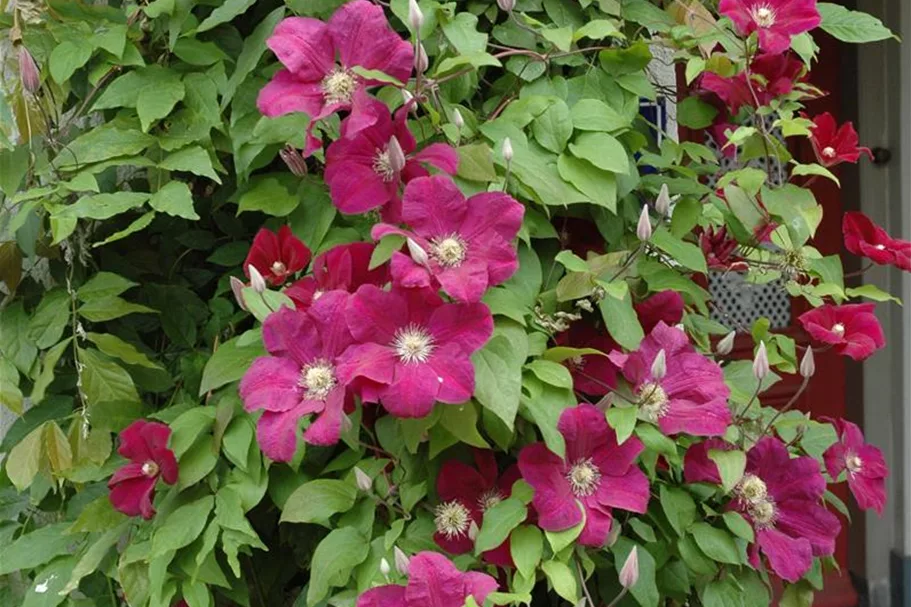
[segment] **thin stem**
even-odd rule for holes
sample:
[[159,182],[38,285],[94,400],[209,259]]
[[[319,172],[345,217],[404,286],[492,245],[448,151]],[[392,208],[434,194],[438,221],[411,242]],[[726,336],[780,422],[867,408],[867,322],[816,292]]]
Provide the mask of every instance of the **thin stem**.
[[762,382],[758,380],[757,386],[751,398],[741,411],[737,414],[736,419],[741,421],[751,407],[753,403],[757,398],[760,391],[762,387]]
[[786,404],[786,405],[776,412],[776,413],[764,428],[760,435],[766,435],[774,423],[778,418],[792,407],[808,386],[810,377],[804,377],[802,382],[798,390]]
[[596,604],[593,599],[589,591],[585,582],[584,573],[581,564],[577,558],[575,561],[580,583],[586,598],[590,607],[596,607]]
[[627,594],[628,590],[627,588],[623,588],[619,594],[609,603],[607,607],[615,607],[623,597]]

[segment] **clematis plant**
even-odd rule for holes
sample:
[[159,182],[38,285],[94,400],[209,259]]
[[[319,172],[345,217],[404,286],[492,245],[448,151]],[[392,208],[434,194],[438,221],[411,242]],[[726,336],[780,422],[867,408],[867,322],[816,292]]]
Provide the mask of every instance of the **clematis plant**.
[[178,479],[178,466],[174,454],[167,445],[171,430],[166,424],[137,420],[121,432],[118,453],[131,461],[114,472],[108,484],[110,491],[110,500],[115,509],[130,516],[141,516],[145,519],[151,519],[156,512],[152,503],[159,478],[169,485],[175,484]]

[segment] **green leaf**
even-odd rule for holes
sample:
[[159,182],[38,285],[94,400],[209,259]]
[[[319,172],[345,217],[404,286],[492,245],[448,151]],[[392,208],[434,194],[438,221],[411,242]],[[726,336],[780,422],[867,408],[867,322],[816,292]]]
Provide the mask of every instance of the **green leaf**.
[[237,345],[238,338],[233,338],[219,346],[205,366],[200,384],[199,394],[203,395],[228,383],[239,380],[244,374],[255,358],[264,354],[262,346],[258,343],[242,347]]
[[544,38],[552,43],[560,50],[564,52],[568,52],[572,44],[574,31],[573,27],[568,26],[564,27],[543,29],[540,33]]
[[541,381],[554,386],[562,388],[572,389],[573,385],[573,381],[568,369],[564,366],[558,363],[541,359],[534,359],[526,367],[534,373]]
[[485,52],[487,43],[487,35],[477,31],[478,17],[468,12],[458,12],[453,19],[442,22],[441,27],[445,36],[460,55]]
[[722,487],[727,494],[739,483],[743,476],[746,463],[746,455],[743,451],[737,450],[727,450],[709,449],[708,457],[716,464],[722,480]]
[[51,76],[56,83],[65,84],[79,68],[83,67],[89,60],[93,52],[93,47],[88,39],[66,40],[53,48],[49,58],[49,67]]
[[[584,520],[576,525],[567,529],[555,532],[545,531],[545,535],[553,553],[557,554],[575,542],[581,533],[584,526]],[[578,507],[584,512],[582,505],[576,502]]]
[[153,559],[173,550],[177,550],[191,544],[202,532],[214,507],[214,496],[206,495],[196,500],[178,507],[167,516],[155,532],[152,538],[152,546],[148,558]]
[[37,356],[37,349],[34,343],[28,336],[28,317],[25,312],[21,298],[0,310],[0,333],[3,337],[0,341],[0,351],[7,360],[11,361],[22,374],[26,376],[31,376],[31,368]]
[[285,7],[282,3],[258,23],[253,31],[244,41],[242,50],[237,59],[236,67],[229,80],[222,94],[222,108],[227,107],[240,85],[256,67],[267,49],[266,41],[276,26],[285,16]]
[[172,171],[178,171],[189,172],[199,176],[206,177],[220,184],[221,180],[215,171],[209,152],[200,146],[191,146],[177,151],[164,158],[158,165],[160,168]]
[[901,305],[901,300],[882,290],[876,286],[871,284],[864,284],[860,286],[845,289],[845,294],[849,297],[863,297],[881,302],[886,301],[893,301]]
[[94,403],[90,403],[89,410],[93,427],[114,432],[118,432],[125,428],[132,422],[146,414],[141,402],[129,400],[120,400],[118,401],[106,401]]
[[685,127],[693,129],[703,129],[711,125],[714,121],[719,111],[715,107],[703,101],[698,96],[689,96],[677,105],[677,116],[679,124]]
[[37,571],[34,578],[35,583],[28,586],[25,593],[21,607],[55,607],[65,600],[65,596],[60,596],[59,592],[70,578],[72,572],[78,561],[77,556],[64,556],[52,560],[48,565]]
[[339,480],[327,479],[319,479],[302,484],[286,501],[281,516],[281,522],[326,523],[332,515],[341,512],[346,512],[352,508],[357,497],[357,489],[353,484]]
[[[5,461],[5,467],[6,473],[12,483],[20,492],[29,487],[40,468],[43,452],[44,423],[33,430],[10,451]],[[3,556],[4,551],[0,551],[0,570],[2,570]]]
[[77,588],[81,580],[88,575],[96,571],[104,558],[117,542],[123,530],[120,527],[110,530],[105,533],[94,542],[85,552],[72,572],[71,576],[67,584],[60,592],[63,594],[68,594]]
[[150,206],[154,209],[172,216],[185,218],[191,220],[196,220],[200,219],[199,215],[195,212],[191,193],[189,188],[186,183],[179,181],[170,181],[151,197],[149,201]]
[[660,228],[653,233],[651,243],[670,255],[675,261],[692,270],[705,274],[707,273],[707,267],[704,255],[701,248],[697,245],[683,241],[675,237],[666,229]]
[[388,234],[379,241],[373,251],[368,268],[372,270],[382,265],[391,259],[392,255],[397,251],[401,250],[406,241],[405,237],[399,234]]
[[625,537],[620,537],[611,549],[614,555],[614,566],[618,576],[633,548],[636,547],[639,566],[639,577],[636,583],[629,589],[630,593],[642,607],[657,607],[659,603],[659,594],[656,582],[656,562],[649,552],[639,545]]
[[71,554],[80,546],[81,535],[67,535],[65,531],[70,523],[54,523],[43,527],[19,537],[0,552],[0,576],[9,574],[13,572],[28,570],[49,562],[55,557],[62,555]]
[[73,463],[73,456],[69,441],[55,421],[48,421],[44,426],[44,440],[47,459],[50,467],[50,471],[56,475],[70,469]]
[[532,525],[521,525],[513,530],[510,535],[510,548],[512,557],[516,567],[523,577],[528,578],[532,576],[543,555],[543,536],[539,528]]
[[639,344],[644,337],[644,333],[632,304],[631,298],[628,291],[621,300],[609,295],[603,298],[599,303],[599,309],[611,336],[624,348],[631,351],[637,349]]
[[180,38],[174,46],[173,53],[186,63],[198,66],[207,66],[229,58],[216,43],[201,41],[194,38]]
[[520,401],[522,381],[522,369],[527,355],[528,343],[523,329],[520,336],[518,332],[508,334],[495,334],[482,349],[471,355],[475,370],[475,397],[481,405],[496,415],[508,428],[512,429]]
[[863,12],[849,10],[843,6],[831,3],[821,2],[816,5],[822,19],[819,28],[841,41],[852,43],[864,43],[885,40],[891,38],[898,39],[878,18]]
[[134,233],[142,230],[150,225],[155,216],[155,211],[149,211],[132,222],[124,229],[116,232],[101,241],[93,243],[91,247],[96,248],[124,238]]
[[565,181],[570,183],[587,197],[595,204],[606,208],[616,214],[617,192],[616,176],[612,173],[598,168],[589,162],[564,153],[559,156],[557,163],[557,167],[560,177]]
[[681,488],[665,485],[661,485],[659,492],[659,500],[663,511],[671,525],[678,535],[683,536],[685,532],[693,522],[696,516],[696,505],[691,495],[685,490]]
[[526,519],[527,511],[525,506],[520,500],[513,498],[507,498],[484,511],[482,524],[475,541],[475,554],[477,555],[500,546],[510,536],[511,532]]
[[569,145],[570,152],[576,157],[587,161],[600,169],[614,173],[629,174],[629,161],[626,149],[615,137],[603,132],[587,132],[578,136],[575,141]]
[[576,41],[583,38],[589,38],[595,40],[600,40],[607,37],[625,38],[624,34],[620,32],[614,22],[604,19],[596,19],[588,22],[577,30],[572,38]]
[[158,313],[158,311],[143,305],[133,303],[116,296],[103,297],[105,298],[92,299],[83,304],[78,311],[81,316],[93,322],[101,322],[119,318],[126,315],[134,313]]
[[178,490],[182,490],[199,482],[207,476],[214,468],[218,462],[217,452],[213,437],[208,434],[204,434],[190,446],[188,450],[179,459],[179,469]]
[[174,72],[171,78],[164,78],[142,87],[139,91],[136,103],[136,109],[143,132],[147,132],[152,123],[170,114],[177,103],[183,99],[186,93],[185,86]]
[[119,295],[125,291],[137,285],[138,284],[114,273],[102,271],[97,273],[77,290],[77,298],[83,302],[115,296]]
[[491,448],[477,429],[478,412],[476,405],[472,402],[460,405],[446,405],[442,407],[443,411],[439,421],[439,427],[444,428],[454,437],[464,443],[479,448]]
[[541,568],[555,591],[559,596],[573,604],[577,602],[579,598],[579,590],[575,576],[569,566],[562,562],[553,560],[543,562]]
[[732,511],[728,511],[721,516],[729,530],[737,536],[751,543],[754,541],[754,532],[752,527],[743,516],[736,512]]
[[107,531],[115,527],[127,519],[126,515],[114,509],[113,505],[108,495],[102,495],[87,505],[67,530],[68,534],[83,532],[100,532]]
[[345,527],[334,530],[325,537],[316,548],[312,555],[310,577],[307,594],[307,606],[313,606],[326,597],[331,587],[346,585],[352,570],[366,559],[370,550],[370,543],[358,530],[352,527]]
[[470,181],[485,182],[490,182],[496,180],[497,176],[493,163],[490,146],[483,143],[462,146],[458,148],[459,160],[457,176]]
[[138,130],[125,128],[112,122],[92,128],[69,143],[54,159],[53,164],[62,170],[75,170],[90,164],[113,158],[137,155],[155,142],[155,138]]
[[131,344],[126,342],[114,335],[88,332],[85,337],[97,346],[99,350],[110,357],[117,358],[127,364],[140,366],[152,369],[162,369],[162,367],[148,358],[148,357]]
[[556,153],[562,152],[573,132],[573,126],[571,121],[569,108],[563,100],[557,100],[532,122],[532,131],[537,142],[545,148]]
[[832,181],[840,187],[840,181],[830,170],[816,163],[811,163],[807,164],[798,164],[794,165],[791,171],[793,176],[815,175],[824,177]]
[[121,191],[113,194],[100,194],[82,197],[74,204],[63,207],[55,216],[65,218],[83,218],[100,220],[107,219],[142,205],[151,196],[146,193],[142,193]]
[[44,295],[29,322],[28,331],[28,336],[36,345],[40,349],[46,349],[57,343],[61,338],[70,320],[70,297],[64,288],[55,288]]
[[731,534],[725,530],[716,528],[707,523],[700,522],[693,525],[690,530],[696,543],[705,555],[718,562],[737,565],[741,563],[740,552]]
[[300,199],[286,188],[276,177],[264,177],[256,180],[251,180],[251,186],[240,197],[238,201],[238,214],[248,211],[260,211],[270,215],[281,217],[289,214],[299,205]]
[[630,126],[630,120],[618,112],[612,107],[598,99],[581,99],[571,108],[571,115],[573,127],[578,130],[612,132],[623,130]]
[[10,361],[3,357],[0,357],[0,404],[1,404],[17,415],[21,415],[23,411],[23,395],[19,387],[19,373],[14,364]]
[[615,430],[618,443],[622,444],[630,437],[634,430],[636,425],[638,414],[638,407],[634,406],[622,407],[614,406],[607,410],[606,417],[611,427]]
[[80,362],[84,365],[82,377],[84,393],[89,402],[120,401],[139,401],[138,395],[132,379],[127,371],[115,363],[102,357],[95,349],[79,349]]
[[256,0],[226,0],[222,4],[213,10],[206,19],[205,18],[196,29],[197,33],[205,32],[214,28],[224,23],[227,23],[243,13],[255,4]]

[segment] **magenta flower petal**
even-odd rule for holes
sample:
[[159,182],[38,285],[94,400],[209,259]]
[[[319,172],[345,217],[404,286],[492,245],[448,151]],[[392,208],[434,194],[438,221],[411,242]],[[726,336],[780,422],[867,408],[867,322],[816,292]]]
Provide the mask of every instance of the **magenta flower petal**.
[[327,24],[317,19],[297,17],[289,17],[280,22],[267,42],[267,46],[272,50],[285,67],[299,79],[309,81],[319,81],[333,69],[335,59],[332,52],[332,45]]
[[428,364],[439,385],[436,399],[446,404],[462,404],[470,399],[474,391],[474,368],[470,359],[453,343],[442,347]]
[[425,364],[396,364],[394,379],[384,391],[382,399],[383,406],[391,413],[397,417],[410,418],[418,418],[423,417],[430,413],[437,398],[441,383],[434,369]]
[[577,540],[580,545],[594,547],[599,547],[603,546],[607,539],[613,524],[613,516],[609,507],[602,508],[596,501],[596,495],[583,501],[592,503],[586,503],[586,520],[585,525]]
[[[125,479],[109,483],[110,491],[110,500],[115,509],[129,516],[141,516],[147,520],[154,516],[155,510],[152,504],[156,480],[140,473],[138,477]],[[142,464],[127,464],[141,469]]]
[[402,295],[393,291],[384,291],[372,285],[363,285],[348,302],[347,324],[352,334],[358,341],[365,342],[371,341],[385,345],[392,343],[398,330],[409,323],[407,303]]
[[902,270],[911,272],[911,242],[893,238],[883,229],[872,222],[868,216],[858,212],[848,212],[843,216],[843,229],[845,248],[854,254],[865,257],[880,265],[893,265]]
[[863,435],[858,426],[843,419],[833,421],[840,440],[827,449],[823,456],[828,473],[833,480],[837,480],[843,471],[847,471],[847,480],[850,489],[861,509],[874,509],[881,516],[886,500],[885,480],[888,474],[888,468],[882,453],[879,449],[871,445],[866,444]]
[[[602,483],[594,497],[599,504],[614,508],[618,508],[632,512],[645,513],[647,509],[649,498],[649,482],[644,473],[636,467],[630,467],[626,473],[618,476],[606,475],[602,478]],[[640,443],[639,452],[643,448]]]
[[509,195],[497,192],[487,192],[474,195],[469,200],[470,211],[465,218],[460,231],[465,239],[474,240],[482,237],[491,232],[495,233],[506,242],[511,241],[516,235],[521,226],[524,215],[524,207]]
[[[557,428],[564,438],[566,443],[566,460],[573,461],[589,458],[598,450],[608,446],[610,430],[604,414],[598,408],[589,406],[568,409],[559,417]],[[627,467],[632,462],[626,462]]]
[[808,540],[801,538],[795,538],[774,529],[761,529],[756,535],[758,545],[768,558],[774,572],[783,579],[790,582],[797,582],[811,568],[813,556],[812,548]]
[[257,101],[257,107],[262,114],[269,117],[275,117],[294,112],[302,112],[315,117],[321,112],[323,101],[323,93],[319,83],[304,81],[300,80],[287,70],[280,70],[275,74],[270,82],[260,91]]
[[788,50],[792,36],[811,30],[819,25],[821,18],[816,6],[816,0],[721,0],[718,9],[720,14],[730,18],[739,34],[748,35],[754,32],[758,32],[760,47],[764,52],[778,54]]
[[497,582],[490,576],[476,572],[462,573],[443,555],[431,552],[421,552],[411,558],[409,566],[409,581],[405,593],[405,607],[462,607],[467,597],[472,596],[477,604],[482,605],[488,594],[497,589]]
[[394,349],[386,346],[374,343],[365,343],[349,347],[344,354],[339,357],[338,370],[340,379],[345,382],[351,382],[357,377],[364,378],[380,384],[390,384],[393,380],[397,357]]
[[151,518],[155,511],[152,505],[155,486],[159,477],[169,484],[174,484],[178,477],[178,465],[173,453],[167,446],[171,431],[167,425],[157,422],[149,422],[140,419],[134,422],[121,432],[118,453],[129,459],[130,463],[115,471],[108,483],[110,491],[109,499],[116,509],[130,516],[140,515],[147,519]]
[[320,350],[320,337],[316,326],[307,315],[286,307],[283,307],[268,316],[263,324],[263,342],[268,352],[274,357],[278,357],[292,361],[300,366],[317,356]]
[[450,305],[440,306],[433,311],[428,323],[428,328],[438,342],[452,342],[460,346],[466,354],[470,354],[482,347],[492,335],[493,329],[493,320],[489,309],[485,304],[479,303],[472,304]]
[[464,221],[467,211],[466,198],[451,180],[444,177],[427,177],[416,179],[409,183],[403,196],[403,213],[408,224],[420,235],[441,235],[451,233],[454,226],[459,225]]
[[359,596],[357,600],[357,607],[401,607],[407,604],[405,598],[406,587],[395,585],[385,585],[370,589]]
[[684,477],[687,483],[706,482],[710,483],[721,484],[720,474],[714,461],[709,458],[709,450],[732,450],[734,446],[721,439],[712,438],[693,445],[688,448],[684,458]]
[[880,323],[874,314],[875,304],[851,304],[836,306],[826,304],[802,314],[798,319],[803,327],[815,340],[833,345],[836,352],[850,357],[855,360],[863,360],[885,345],[885,340]]
[[355,0],[342,5],[330,18],[328,26],[333,44],[338,53],[342,65],[346,67],[358,66],[371,70],[378,70],[402,82],[406,82],[411,73],[413,62],[413,46],[392,30],[386,18],[382,7],[365,0]]
[[523,479],[535,489],[533,503],[538,516],[538,524],[543,530],[560,531],[574,526],[583,520],[583,513],[575,501],[570,485],[565,476],[565,464],[562,458],[550,452],[542,442],[524,447],[520,453],[518,463]]
[[315,445],[327,446],[336,444],[341,437],[342,420],[344,415],[345,395],[345,389],[336,389],[331,392],[327,398],[322,411],[314,420],[304,433],[304,440],[308,443]]
[[264,411],[257,423],[256,434],[258,443],[263,453],[274,461],[287,462],[292,460],[297,447],[299,430],[299,421],[306,413],[307,406],[301,404],[283,412]]
[[247,411],[253,411],[261,409],[277,412],[286,411],[296,406],[301,399],[301,392],[299,384],[301,372],[301,365],[289,358],[269,357],[261,357],[256,359],[245,374],[240,383],[238,390]]
[[458,169],[459,159],[458,152],[453,148],[447,144],[435,143],[427,146],[413,155],[413,159],[419,162],[429,164],[440,170],[449,174],[456,174]]

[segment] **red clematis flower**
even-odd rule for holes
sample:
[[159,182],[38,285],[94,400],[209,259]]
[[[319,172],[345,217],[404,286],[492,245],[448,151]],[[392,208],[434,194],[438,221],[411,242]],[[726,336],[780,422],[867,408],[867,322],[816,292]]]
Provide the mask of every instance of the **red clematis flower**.
[[120,433],[120,446],[117,452],[131,462],[117,470],[108,483],[110,494],[109,498],[115,509],[130,516],[141,516],[145,519],[151,519],[155,512],[152,502],[156,483],[159,477],[167,483],[172,485],[178,481],[178,466],[174,453],[166,446],[172,430],[166,424],[137,420]]
[[911,272],[911,242],[893,238],[884,230],[872,222],[865,214],[858,212],[848,212],[843,216],[843,231],[845,246],[849,251],[857,255],[865,257],[880,265],[892,265],[902,270]]
[[304,157],[320,146],[320,141],[311,134],[315,123],[339,110],[351,110],[349,135],[375,123],[376,118],[365,104],[370,98],[364,92],[367,87],[385,84],[381,81],[363,78],[354,71],[355,67],[379,71],[401,82],[407,81],[413,66],[413,47],[390,27],[382,7],[365,0],[354,0],[339,7],[327,22],[312,18],[292,17],[284,19],[275,29],[267,44],[284,66],[260,92],[256,103],[263,114],[272,117],[299,111],[310,116]]
[[720,14],[731,19],[738,33],[745,36],[757,31],[761,50],[767,53],[778,54],[785,52],[790,46],[792,36],[814,29],[821,23],[821,17],[816,7],[816,0],[721,0],[718,9]]
[[764,54],[754,59],[750,67],[752,78],[748,79],[746,70],[728,79],[711,72],[704,73],[700,81],[701,88],[715,94],[726,104],[731,114],[736,114],[743,106],[754,107],[768,105],[772,100],[791,92],[795,82],[799,81],[804,70],[804,63],[788,54]]
[[479,572],[461,572],[443,555],[429,551],[418,553],[410,559],[408,567],[408,583],[405,587],[397,585],[385,585],[370,589],[358,597],[356,607],[462,607],[470,595],[477,605],[483,605],[486,597],[498,587],[496,580],[490,576]]
[[628,438],[622,445],[618,445],[614,430],[608,426],[604,414],[593,405],[581,404],[563,411],[558,422],[558,429],[565,439],[566,449],[565,459],[553,453],[542,443],[535,443],[524,447],[519,456],[519,468],[523,477],[535,490],[533,501],[540,528],[551,531],[561,531],[579,524],[584,519],[578,503],[583,506],[585,524],[578,541],[581,545],[601,547],[606,541],[613,522],[612,507],[644,514],[649,500],[649,485],[644,473],[634,464],[644,445],[635,437]]
[[687,449],[684,459],[684,477],[687,483],[705,482],[718,484],[722,482],[715,462],[709,458],[709,450],[725,451],[734,449],[736,447],[720,438],[710,438],[699,443],[693,444]]
[[646,334],[651,333],[660,322],[672,326],[681,322],[684,310],[684,302],[682,297],[677,291],[665,290],[652,295],[640,302],[636,303],[634,307],[643,330]]
[[379,286],[386,284],[389,280],[388,266],[385,264],[371,270],[369,264],[375,247],[372,243],[358,242],[336,246],[313,259],[312,276],[305,277],[291,284],[284,292],[293,301],[298,309],[305,310],[325,292],[336,290],[352,293],[363,284],[373,284]]
[[810,140],[819,164],[827,167],[831,167],[844,162],[857,163],[862,153],[866,153],[870,159],[874,158],[869,148],[858,146],[859,138],[852,122],[847,122],[839,126],[833,116],[829,112],[815,116],[812,120],[814,125],[811,129]]
[[858,426],[843,419],[833,421],[840,439],[825,451],[823,457],[828,473],[834,482],[846,470],[848,485],[860,508],[864,510],[872,508],[881,516],[886,500],[885,479],[889,472],[882,453],[877,447],[867,444]]
[[[512,486],[521,476],[516,465],[509,467],[500,476],[493,453],[488,450],[474,449],[475,468],[457,460],[448,460],[442,465],[437,480],[437,492],[441,502],[434,510],[436,530],[434,541],[442,548],[451,554],[464,554],[474,549],[474,542],[470,535],[471,523],[481,527],[484,511],[511,496]],[[513,567],[508,537],[500,546],[483,554],[484,561],[503,567]]]
[[607,355],[617,347],[616,342],[611,338],[603,327],[587,321],[579,321],[572,324],[568,330],[556,335],[555,339],[558,346],[570,347],[580,349],[591,348],[599,351],[603,354],[587,354],[574,356],[563,361],[562,364],[568,368],[572,377],[575,390],[593,396],[603,396],[616,386],[617,367],[610,361]]
[[815,340],[832,345],[837,353],[846,355],[855,360],[864,360],[886,344],[881,325],[873,312],[876,304],[852,304],[837,306],[827,304],[804,313],[798,318],[803,327]]
[[[723,226],[717,230],[712,226],[704,229],[700,236],[700,246],[706,258],[707,264],[710,269],[724,270],[733,269],[732,257],[738,246],[737,240],[728,235],[727,227]],[[745,265],[738,262],[738,265]]]
[[327,148],[325,180],[329,187],[333,204],[344,214],[359,214],[381,207],[385,220],[395,223],[401,221],[401,200],[399,192],[402,185],[416,178],[429,175],[422,162],[454,175],[458,168],[458,153],[451,146],[441,143],[430,144],[416,153],[417,143],[406,123],[408,105],[399,110],[394,120],[384,102],[370,98],[368,108],[377,118],[374,124],[353,135],[349,132],[351,123],[350,117],[342,122],[340,138]]
[[270,285],[275,286],[283,284],[290,276],[302,270],[309,264],[311,257],[311,251],[303,242],[294,235],[288,226],[282,226],[277,234],[265,228],[261,228],[257,233],[243,265],[245,275],[249,278],[249,266],[253,265]]

